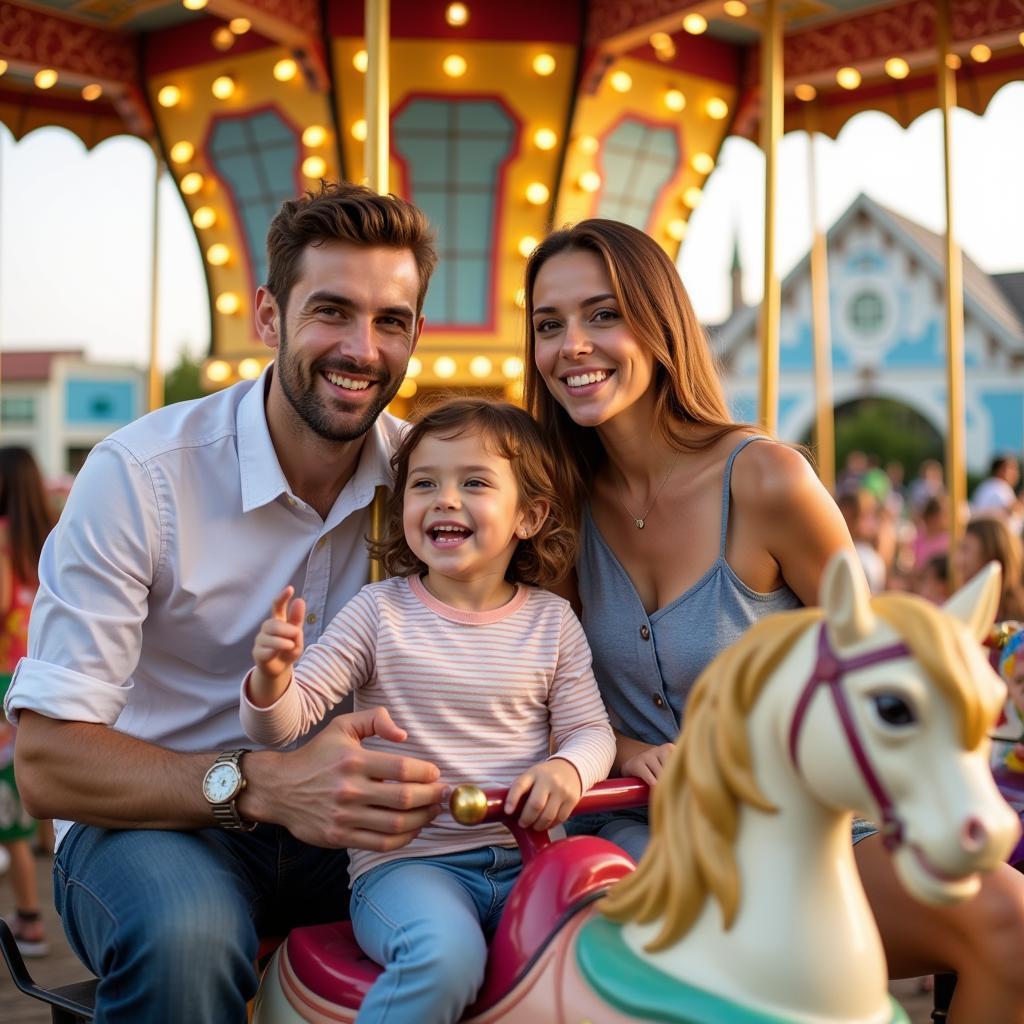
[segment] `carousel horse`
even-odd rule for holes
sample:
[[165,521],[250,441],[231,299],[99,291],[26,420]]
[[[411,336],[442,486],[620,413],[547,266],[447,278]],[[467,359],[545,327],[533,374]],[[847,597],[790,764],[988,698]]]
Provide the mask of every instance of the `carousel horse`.
[[[822,579],[821,608],[785,612],[758,623],[705,670],[689,697],[682,735],[653,793],[651,842],[636,871],[622,871],[622,853],[592,836],[539,845],[526,863],[491,947],[489,974],[480,998],[463,1019],[478,1024],[661,1021],[716,1024],[880,1024],[907,1019],[888,996],[884,952],[855,868],[850,837],[851,812],[878,822],[904,887],[923,902],[956,902],[977,892],[981,873],[1002,862],[1019,834],[1019,820],[998,794],[988,767],[989,733],[1006,692],[979,645],[995,617],[1000,570],[993,564],[939,608],[909,594],[871,596],[853,557],[843,552],[832,559]],[[353,1021],[360,994],[374,977],[374,965],[359,961],[347,933],[297,929],[266,971],[254,1022]],[[502,815],[496,796],[486,816]]]

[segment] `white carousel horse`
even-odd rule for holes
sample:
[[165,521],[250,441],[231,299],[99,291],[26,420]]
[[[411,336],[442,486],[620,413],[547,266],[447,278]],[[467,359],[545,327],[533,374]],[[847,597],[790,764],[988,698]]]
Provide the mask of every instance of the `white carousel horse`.
[[[832,559],[824,575],[820,608],[784,613],[758,623],[707,668],[689,698],[683,734],[653,794],[651,844],[637,870],[619,881],[597,907],[559,914],[548,936],[467,1019],[482,1024],[599,1021],[610,1024],[641,1020],[756,1024],[881,1024],[906,1018],[890,1003],[881,943],[855,868],[850,839],[851,811],[879,822],[905,887],[923,901],[948,902],[967,898],[979,888],[978,874],[1002,862],[1019,832],[1018,820],[999,795],[988,772],[988,735],[1006,691],[978,644],[995,616],[1000,571],[993,565],[938,609],[915,597],[893,594],[871,599],[856,561],[845,552]],[[344,952],[334,956],[329,981],[309,982],[320,974],[299,962],[325,956],[314,935],[311,944],[281,953],[263,983],[258,1022],[353,1020],[353,972]],[[512,933],[554,890],[546,867],[576,856],[589,876],[615,853],[591,837],[576,837],[550,846],[526,869],[506,912]]]

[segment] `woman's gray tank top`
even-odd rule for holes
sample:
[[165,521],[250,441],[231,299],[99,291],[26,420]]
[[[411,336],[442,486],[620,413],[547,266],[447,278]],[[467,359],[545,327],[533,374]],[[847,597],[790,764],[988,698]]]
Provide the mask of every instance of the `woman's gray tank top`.
[[[748,437],[734,448],[725,464],[719,556],[702,578],[671,603],[648,616],[631,580],[594,523],[588,502],[584,509],[577,572],[583,612],[582,622],[594,656],[594,671],[614,728],[626,735],[651,744],[676,741],[687,695],[703,669],[756,621],[771,613],[800,607],[801,602],[787,586],[766,594],[749,589],[736,575],[725,559],[732,466],[737,455],[748,443],[769,438]],[[677,533],[679,543],[685,543],[685,524]]]

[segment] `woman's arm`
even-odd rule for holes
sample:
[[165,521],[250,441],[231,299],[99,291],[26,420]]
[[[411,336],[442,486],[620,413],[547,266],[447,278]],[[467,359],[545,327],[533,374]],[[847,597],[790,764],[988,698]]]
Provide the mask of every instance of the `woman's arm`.
[[821,575],[828,560],[838,549],[853,549],[853,542],[839,509],[806,460],[798,451],[783,444],[756,443],[750,445],[739,455],[732,479],[732,494],[738,521],[747,535],[774,561],[783,580],[805,605],[817,605]]

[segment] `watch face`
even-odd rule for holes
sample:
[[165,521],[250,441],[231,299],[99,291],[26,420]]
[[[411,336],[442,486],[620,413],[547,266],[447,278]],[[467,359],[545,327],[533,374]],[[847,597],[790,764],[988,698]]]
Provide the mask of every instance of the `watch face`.
[[240,780],[240,772],[235,765],[228,763],[221,763],[213,766],[206,775],[203,788],[205,797],[212,803],[219,803],[229,800],[236,794]]

